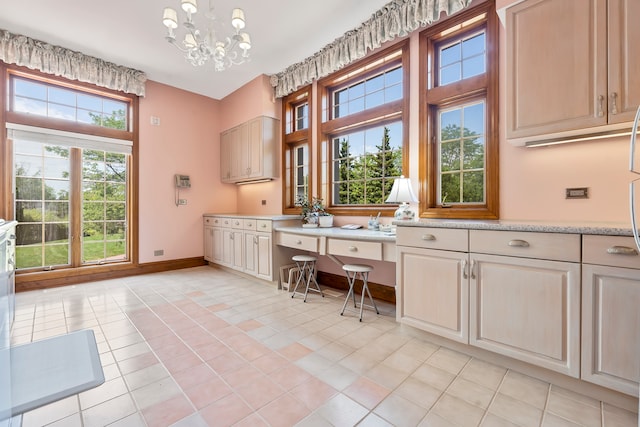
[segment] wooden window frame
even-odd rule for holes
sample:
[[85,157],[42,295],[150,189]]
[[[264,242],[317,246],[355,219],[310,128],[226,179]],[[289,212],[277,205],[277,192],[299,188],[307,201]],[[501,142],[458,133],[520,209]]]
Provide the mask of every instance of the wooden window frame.
[[[420,189],[418,197],[420,201],[420,218],[495,219],[499,219],[499,136],[498,117],[499,113],[498,80],[499,67],[498,52],[498,28],[497,17],[493,2],[487,2],[474,7],[429,28],[419,34],[420,70],[419,85],[420,89],[419,170]],[[486,100],[485,180],[485,204],[456,205],[438,206],[437,196],[438,163],[437,113],[438,108],[456,105],[480,97]],[[481,27],[485,28],[487,53],[486,72],[482,75],[472,77],[440,87],[436,86],[437,72],[436,47],[443,42],[477,32]]]
[[[312,94],[312,86],[308,85],[294,92],[283,98],[282,105],[282,115],[283,119],[282,128],[283,135],[282,136],[283,145],[282,156],[282,174],[283,178],[282,193],[283,214],[301,214],[301,207],[295,205],[295,200],[294,187],[287,188],[286,182],[288,177],[290,183],[293,184],[295,168],[292,167],[288,172],[286,168],[287,158],[292,166],[295,161],[295,149],[303,144],[308,144],[309,162],[309,178],[307,199],[311,201],[313,190],[314,154],[312,146],[311,135],[311,131],[313,124],[313,114],[315,110]],[[304,103],[308,103],[308,128],[295,131],[295,119],[296,107]],[[292,203],[287,203],[288,199]]]
[[[409,157],[409,124],[408,120],[410,100],[410,69],[409,40],[406,39],[390,47],[354,63],[331,75],[318,81],[317,87],[320,106],[320,126],[316,127],[318,146],[316,150],[319,161],[317,166],[320,178],[316,190],[325,203],[328,212],[335,215],[356,216],[365,216],[374,215],[379,212],[384,216],[393,216],[398,204],[338,206],[332,204],[332,176],[331,165],[332,161],[330,144],[333,137],[337,134],[352,130],[365,130],[369,128],[377,127],[393,121],[401,120],[403,125],[402,148],[402,168],[404,175],[408,177]],[[330,116],[333,106],[332,93],[364,78],[378,74],[381,70],[391,68],[398,64],[402,65],[403,86],[401,99],[335,119]],[[355,74],[359,70],[379,61],[397,51],[401,53],[392,61],[382,63],[379,67],[374,67]]]
[[[12,194],[12,185],[13,167],[6,167],[12,165],[13,152],[7,140],[6,123],[8,122],[58,130],[132,141],[132,150],[130,162],[129,179],[127,199],[130,200],[128,225],[129,259],[122,262],[103,265],[90,264],[73,267],[61,267],[51,271],[16,271],[16,286],[18,290],[38,289],[86,281],[103,279],[141,273],[139,262],[138,219],[139,213],[138,190],[139,144],[139,96],[103,88],[87,83],[78,82],[17,66],[0,62],[0,75],[2,82],[0,89],[0,147],[2,170],[0,174],[0,217],[7,219],[14,218]],[[121,130],[74,122],[66,120],[9,111],[10,88],[9,79],[12,74],[43,82],[76,89],[129,102],[129,130]]]

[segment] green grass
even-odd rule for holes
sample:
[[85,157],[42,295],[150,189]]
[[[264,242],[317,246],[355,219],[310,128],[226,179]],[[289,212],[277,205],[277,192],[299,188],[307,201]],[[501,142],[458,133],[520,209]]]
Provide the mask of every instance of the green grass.
[[[18,269],[57,265],[67,265],[69,262],[69,245],[67,239],[49,242],[45,245],[44,252],[44,261],[42,254],[42,245],[16,246],[16,263]],[[124,241],[120,240],[106,242],[106,255],[105,252],[105,242],[102,234],[96,234],[96,235],[85,237],[83,243],[83,252],[85,262],[97,261],[106,258],[121,256],[124,257],[126,250]],[[110,239],[124,239],[122,233],[106,236]]]

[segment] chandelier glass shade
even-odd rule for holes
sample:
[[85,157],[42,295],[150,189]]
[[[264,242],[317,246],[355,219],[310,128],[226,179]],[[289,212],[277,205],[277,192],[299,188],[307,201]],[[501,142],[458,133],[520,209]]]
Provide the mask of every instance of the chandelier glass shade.
[[243,31],[246,25],[244,11],[239,8],[232,9],[231,24],[235,33],[225,37],[219,37],[214,29],[215,17],[213,11],[213,7],[210,2],[208,11],[204,14],[207,20],[207,27],[203,30],[197,29],[193,17],[198,11],[197,0],[181,0],[181,7],[186,16],[186,20],[181,24],[185,32],[184,38],[180,43],[176,39],[176,34],[175,30],[179,28],[177,11],[169,7],[165,7],[162,21],[167,29],[166,40],[184,53],[187,60],[194,66],[202,66],[209,61],[213,62],[215,71],[222,71],[234,65],[238,65],[248,60],[249,56],[248,52],[251,47],[251,42],[249,34]]

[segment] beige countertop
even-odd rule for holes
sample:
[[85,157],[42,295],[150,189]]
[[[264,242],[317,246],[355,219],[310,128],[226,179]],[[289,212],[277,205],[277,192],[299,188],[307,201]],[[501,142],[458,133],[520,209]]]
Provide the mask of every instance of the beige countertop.
[[394,221],[393,224],[404,227],[422,227],[455,228],[486,230],[519,231],[559,233],[580,234],[606,235],[632,236],[632,231],[630,223],[580,222],[559,222],[524,220],[520,221],[516,220],[466,220],[444,219],[422,219],[418,221]]
[[277,227],[274,229],[278,232],[292,233],[302,235],[343,239],[354,239],[362,241],[368,240],[373,241],[391,242],[394,243],[396,239],[395,233],[391,233],[378,231],[369,230],[366,228],[357,229],[355,230],[343,229],[339,227],[326,227],[304,228],[299,226],[297,227]]
[[204,213],[202,217],[214,217],[235,218],[246,219],[269,220],[277,221],[282,220],[291,220],[296,219],[301,220],[301,215],[285,215],[281,214],[265,215],[250,215],[231,213]]

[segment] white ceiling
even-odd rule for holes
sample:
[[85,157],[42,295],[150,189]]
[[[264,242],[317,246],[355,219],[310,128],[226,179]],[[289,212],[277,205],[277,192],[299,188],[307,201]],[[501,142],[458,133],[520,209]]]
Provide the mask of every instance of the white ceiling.
[[[230,19],[232,7],[244,8],[247,25],[245,29],[252,38],[251,61],[217,73],[211,64],[196,68],[189,64],[178,50],[165,41],[166,30],[161,21],[163,8],[169,6],[177,10],[181,21],[180,0],[113,0],[106,2],[71,0],[25,0],[11,2],[3,7],[0,16],[0,28],[74,50],[118,64],[146,72],[149,79],[217,99],[224,97],[261,74],[274,74],[312,55],[331,42],[368,19],[390,0],[332,0],[312,1],[290,0],[214,0],[215,13],[218,19],[217,30],[230,35]],[[199,0],[198,6],[203,13],[208,6],[208,0]],[[204,22],[201,11],[195,17],[196,22]],[[178,39],[185,34],[179,31]]]

